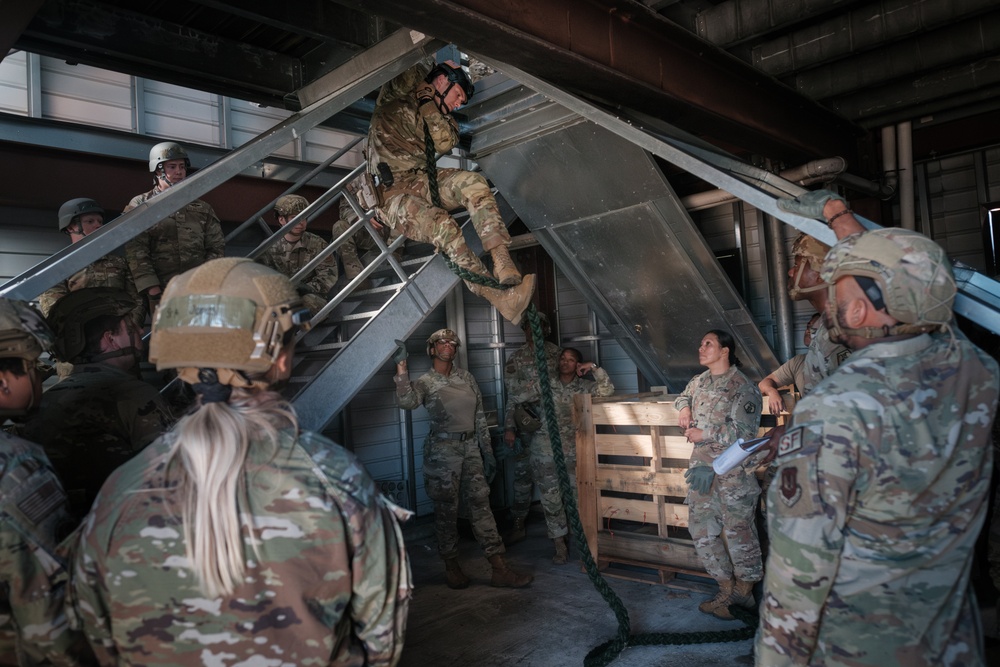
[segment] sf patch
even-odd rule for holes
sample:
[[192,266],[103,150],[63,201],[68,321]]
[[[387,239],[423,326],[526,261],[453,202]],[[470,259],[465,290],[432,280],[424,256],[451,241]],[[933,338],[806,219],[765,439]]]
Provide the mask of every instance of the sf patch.
[[781,469],[780,474],[779,498],[786,506],[791,507],[795,505],[802,496],[802,488],[798,480],[798,468],[794,464]]
[[777,456],[781,457],[795,452],[802,449],[803,441],[803,433],[804,427],[799,427],[781,437],[779,443]]
[[744,411],[748,414],[754,414],[756,411],[756,405],[752,401],[748,401],[744,406]]

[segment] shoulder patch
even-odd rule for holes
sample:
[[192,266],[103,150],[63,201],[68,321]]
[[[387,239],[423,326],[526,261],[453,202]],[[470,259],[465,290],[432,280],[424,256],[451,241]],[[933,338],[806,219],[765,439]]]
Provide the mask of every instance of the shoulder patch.
[[744,411],[748,414],[754,414],[756,411],[756,405],[752,401],[748,401],[744,406]]
[[778,452],[777,456],[784,456],[799,450],[802,448],[803,440],[803,427],[799,427],[785,434],[779,441]]
[[783,503],[789,507],[794,506],[802,496],[802,488],[797,479],[798,469],[795,465],[791,465],[785,467],[780,470],[780,476],[779,497]]

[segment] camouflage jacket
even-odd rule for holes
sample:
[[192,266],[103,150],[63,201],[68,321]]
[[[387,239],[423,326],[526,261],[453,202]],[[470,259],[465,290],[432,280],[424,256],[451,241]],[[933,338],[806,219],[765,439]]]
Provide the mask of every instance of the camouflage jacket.
[[83,636],[69,628],[63,607],[67,578],[65,554],[57,550],[57,545],[72,531],[74,524],[65,506],[66,497],[43,451],[36,445],[0,431],[0,580],[0,665],[40,666],[45,665],[89,665],[94,663]]
[[412,583],[398,520],[410,514],[381,497],[368,473],[353,455],[320,435],[283,430],[277,448],[252,440],[245,470],[246,500],[239,513],[252,520],[258,548],[246,547],[248,574],[230,597],[206,598],[187,566],[178,468],[165,466],[172,436],[163,437],[112,475],[83,524],[70,580],[74,622],[81,625],[104,665],[131,664],[166,666],[306,665],[389,666],[399,662]]
[[736,366],[731,366],[725,373],[714,377],[709,369],[693,378],[675,401],[675,407],[678,411],[690,406],[695,425],[704,431],[704,440],[695,444],[691,460],[708,464],[739,438],[749,439],[755,437],[759,426],[762,403],[760,391]]
[[430,70],[432,64],[428,61],[414,66],[386,84],[380,92],[372,118],[368,136],[368,151],[369,167],[375,174],[378,162],[386,162],[394,173],[425,170],[427,166],[425,132],[426,125],[438,154],[449,153],[459,140],[458,124],[451,115],[443,115],[435,103],[418,104],[414,91]]
[[559,427],[564,446],[571,444],[568,439],[575,440],[575,429],[573,419],[574,396],[578,394],[591,394],[599,396],[611,396],[614,392],[614,387],[606,371],[602,368],[598,367],[593,369],[594,381],[580,377],[574,377],[572,381],[566,384],[561,381],[557,374],[551,382]]
[[75,365],[70,375],[45,391],[37,412],[24,424],[23,433],[26,438],[42,444],[69,497],[69,511],[78,519],[85,515],[104,481],[117,467],[130,459],[168,429],[173,421],[168,406],[155,387],[105,363]]
[[[504,369],[504,382],[507,395],[507,406],[504,423],[506,430],[517,429],[513,413],[516,406],[522,403],[527,404],[544,423],[544,411],[541,406],[541,389],[534,348],[526,343],[513,353],[506,363]],[[545,341],[544,350],[547,363],[550,383],[558,381],[558,364],[561,348],[553,343]]]
[[92,287],[109,287],[126,291],[137,305],[131,312],[131,319],[141,329],[145,319],[145,303],[140,298],[125,258],[115,255],[107,255],[41,294],[38,298],[39,308],[46,317],[57,301],[70,292]]
[[[282,236],[274,243],[258,258],[259,262],[274,269],[290,278],[323,251],[328,245],[318,235],[308,232],[304,232],[298,242],[290,243]],[[335,255],[329,254],[310,275],[297,286],[301,293],[315,294],[325,299],[338,279],[338,270]]]
[[803,370],[803,385],[798,387],[803,395],[808,394],[820,381],[828,376],[842,364],[851,354],[850,350],[842,345],[834,342],[830,338],[829,331],[821,317],[816,326],[816,330],[806,354]]
[[767,665],[982,665],[983,659],[975,604],[968,587],[973,547],[987,513],[992,458],[990,429],[1000,389],[997,363],[965,340],[951,340],[945,335],[924,335],[902,341],[877,343],[854,352],[844,365],[797,404],[787,431],[779,443],[776,476],[767,493],[767,514],[771,546],[756,646],[757,661]]
[[[204,201],[195,200],[127,242],[125,247],[129,265],[137,290],[141,293],[157,285],[164,287],[171,278],[208,260],[223,257],[225,241],[220,222],[211,206]],[[124,209],[124,214],[141,205],[162,191],[156,189],[134,197]]]
[[[492,451],[492,444],[483,406],[482,396],[475,378],[465,369],[453,366],[449,375],[445,376],[431,369],[414,382],[410,383],[407,372],[395,376],[397,398],[401,409],[413,410],[422,405],[426,408],[431,420],[431,434],[472,430],[476,432],[481,451]],[[473,429],[464,429],[467,424],[473,425]]]

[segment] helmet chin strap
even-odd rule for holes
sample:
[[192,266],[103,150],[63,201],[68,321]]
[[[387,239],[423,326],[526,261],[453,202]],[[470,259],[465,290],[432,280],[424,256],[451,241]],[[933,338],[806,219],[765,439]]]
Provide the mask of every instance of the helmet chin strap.
[[827,313],[829,338],[833,341],[844,344],[848,336],[856,336],[870,340],[905,335],[914,335],[924,333],[930,333],[942,329],[940,325],[897,323],[893,325],[885,325],[878,327],[849,328],[841,326],[839,319],[839,310],[836,298],[836,287],[831,283],[828,287],[828,304]]
[[449,115],[453,110],[448,109],[445,103],[445,99],[450,91],[456,84],[453,82],[449,81],[449,84],[443,93],[438,91],[435,87],[435,95],[438,107],[443,115]]
[[795,275],[792,286],[789,290],[789,297],[793,300],[797,300],[798,296],[824,289],[826,286],[822,282],[812,287],[806,288],[800,287],[799,283],[804,271],[806,265],[805,262],[799,262],[799,267]]

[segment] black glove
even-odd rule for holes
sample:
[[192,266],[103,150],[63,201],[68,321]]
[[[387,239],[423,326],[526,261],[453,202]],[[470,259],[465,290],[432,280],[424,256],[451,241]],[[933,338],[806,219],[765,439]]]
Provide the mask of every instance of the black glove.
[[400,364],[408,358],[408,350],[407,352],[405,341],[400,340],[396,338],[395,342],[397,345],[397,349],[393,356],[393,360],[396,364]]
[[684,474],[685,478],[692,490],[694,490],[704,495],[709,493],[716,475],[711,465],[700,465],[688,469]]

